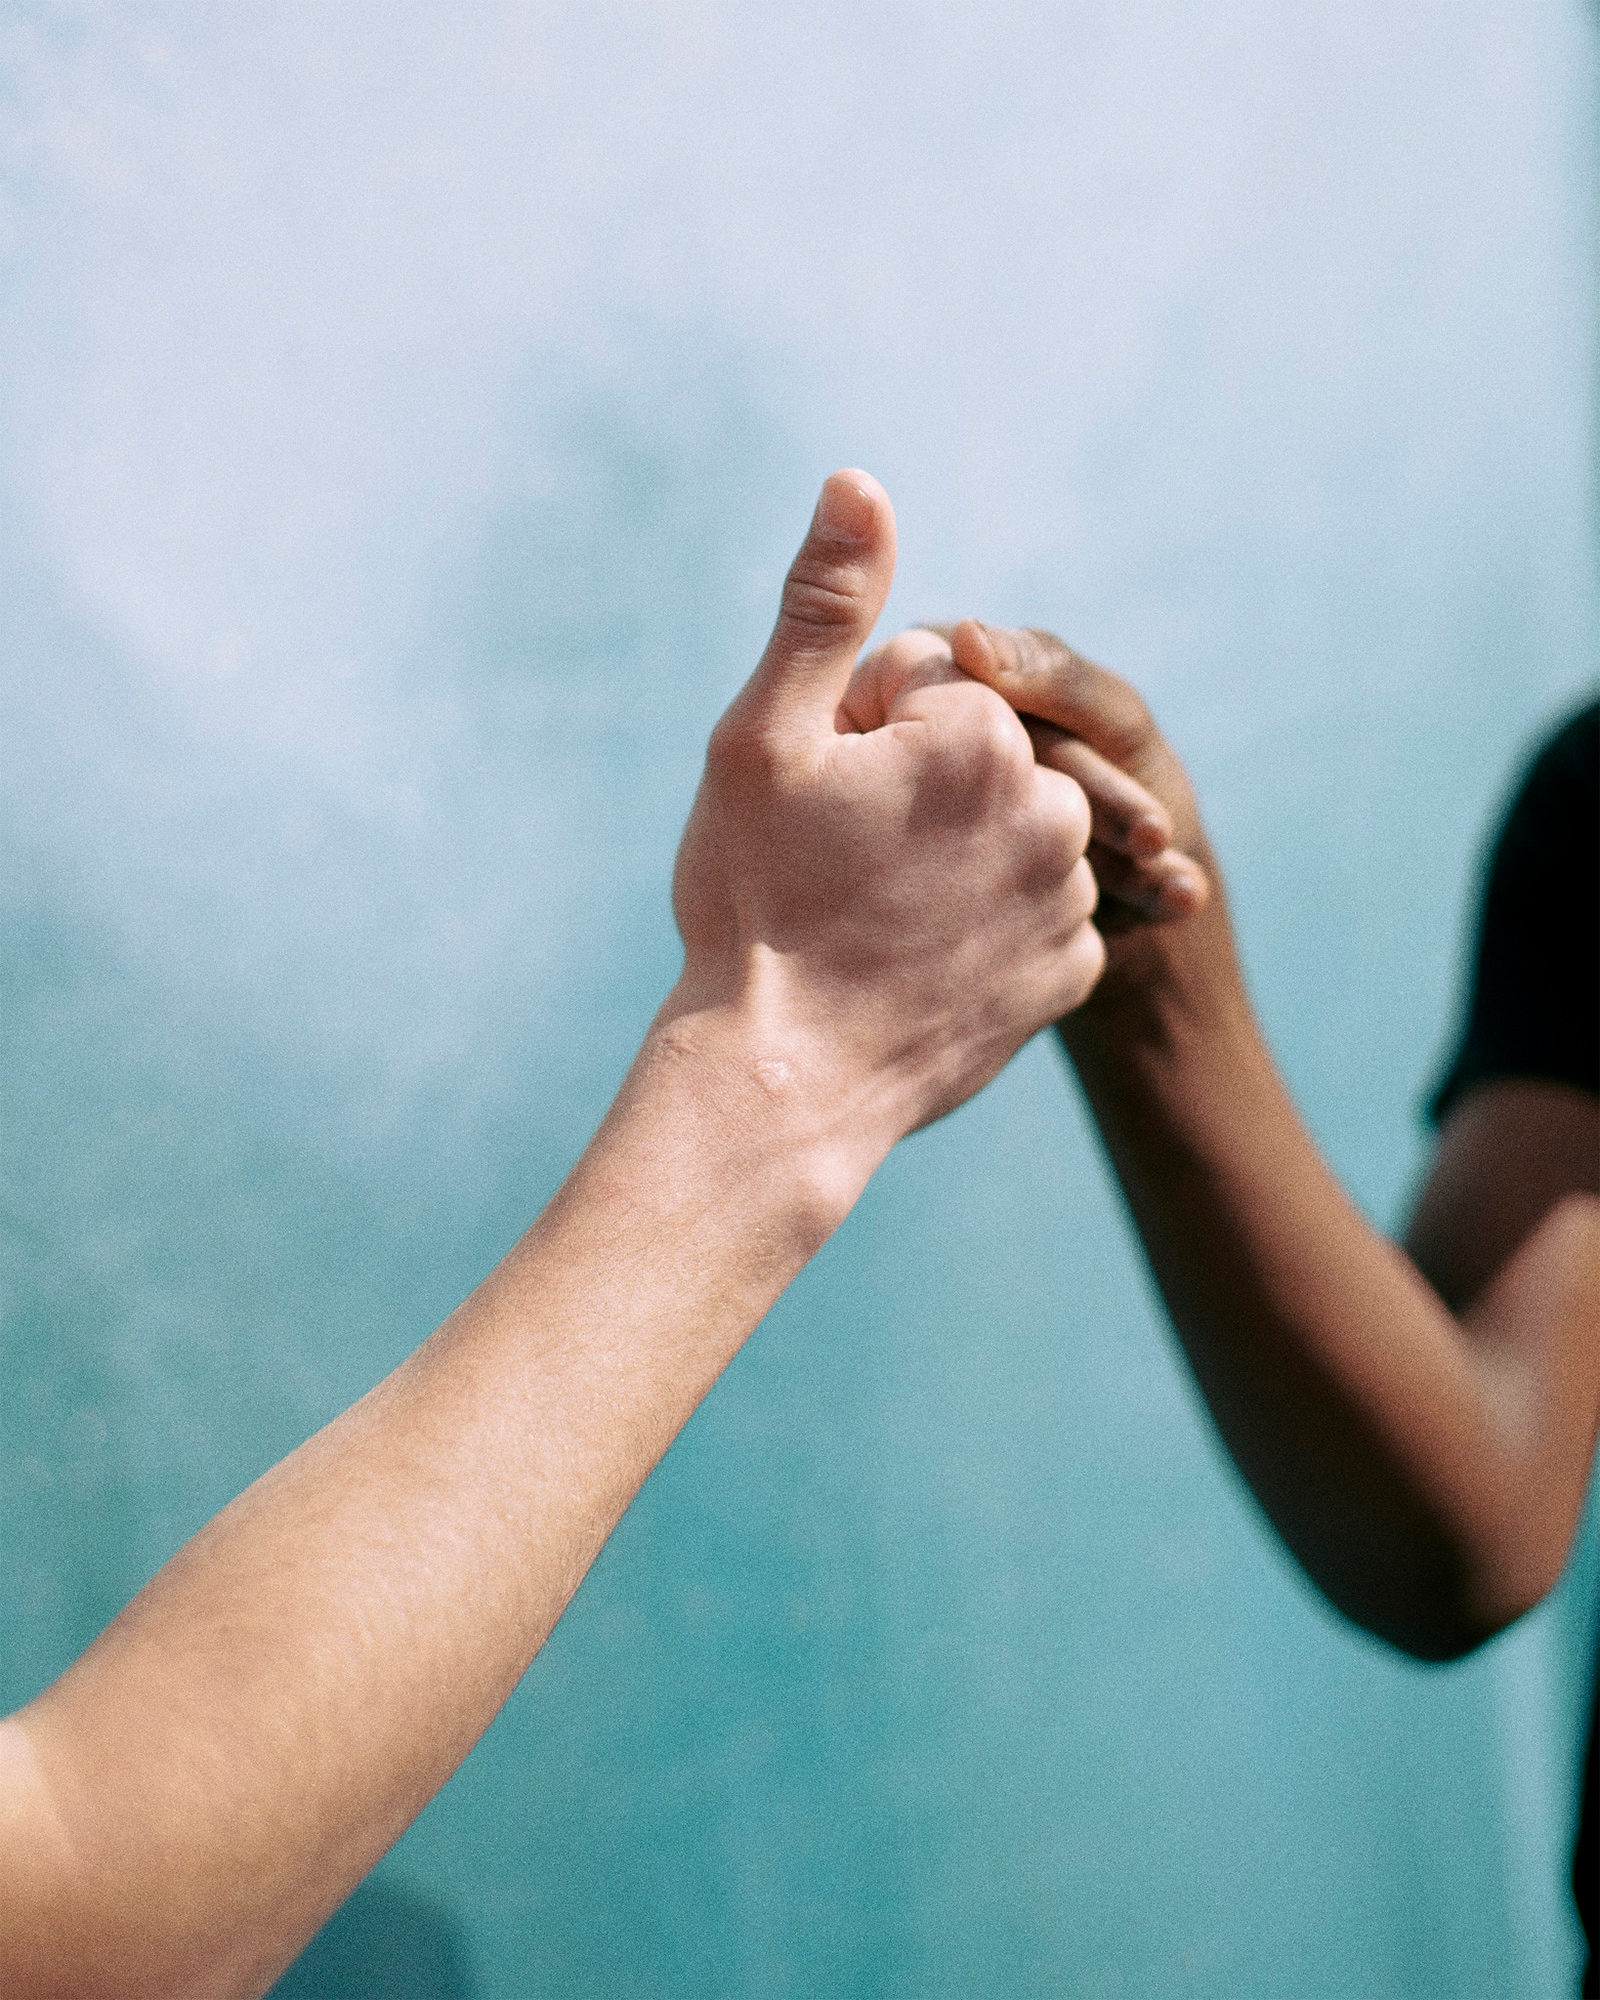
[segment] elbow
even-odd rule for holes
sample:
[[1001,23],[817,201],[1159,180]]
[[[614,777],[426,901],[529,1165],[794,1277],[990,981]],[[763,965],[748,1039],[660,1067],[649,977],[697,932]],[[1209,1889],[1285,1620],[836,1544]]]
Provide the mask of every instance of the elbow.
[[1376,1609],[1369,1604],[1344,1603],[1338,1607],[1353,1624],[1414,1661],[1426,1665],[1450,1665],[1468,1657],[1506,1629],[1520,1613],[1495,1620],[1474,1615],[1468,1607],[1420,1603]]
[[1380,1608],[1371,1601],[1342,1603],[1339,1608],[1376,1636],[1422,1664],[1443,1665],[1460,1662],[1503,1634],[1539,1605],[1557,1584],[1564,1570],[1570,1537],[1541,1534],[1477,1560],[1462,1560],[1426,1577],[1411,1576]]
[[1449,1665],[1463,1661],[1510,1627],[1523,1613],[1518,1612],[1497,1621],[1471,1619],[1429,1621],[1426,1625],[1409,1625],[1380,1633],[1388,1642],[1414,1660],[1424,1665]]
[[1575,1524],[1566,1509],[1547,1506],[1504,1511],[1492,1523],[1480,1517],[1476,1533],[1437,1525],[1426,1535],[1369,1539],[1361,1546],[1304,1545],[1293,1551],[1335,1609],[1355,1626],[1419,1663],[1439,1666],[1463,1660],[1497,1638],[1541,1603],[1562,1578]]
[[1539,1606],[1559,1584],[1566,1570],[1582,1508],[1585,1483],[1528,1482],[1524,1507],[1512,1510],[1492,1548],[1474,1552],[1476,1559],[1463,1566],[1463,1582],[1455,1622],[1460,1641],[1450,1657],[1462,1657],[1498,1636]]
[[1454,1603],[1420,1602],[1376,1608],[1369,1602],[1343,1602],[1337,1607],[1351,1623],[1422,1665],[1449,1665],[1465,1659],[1510,1628],[1539,1600],[1535,1597],[1524,1603],[1482,1609],[1466,1601]]

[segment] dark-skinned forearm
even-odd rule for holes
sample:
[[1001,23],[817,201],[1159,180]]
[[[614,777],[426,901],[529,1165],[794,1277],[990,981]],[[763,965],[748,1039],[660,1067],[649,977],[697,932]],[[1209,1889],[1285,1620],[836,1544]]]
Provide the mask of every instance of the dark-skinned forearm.
[[[1292,1552],[1332,1601],[1356,1622],[1420,1657],[1445,1658],[1467,1651],[1536,1601],[1561,1566],[1582,1480],[1552,1492],[1537,1460],[1547,1443],[1528,1421],[1516,1360],[1539,1362],[1540,1329],[1508,1366],[1494,1323],[1505,1302],[1486,1297],[1481,1328],[1454,1319],[1411,1261],[1362,1219],[1320,1158],[1275,1070],[1233,971],[1225,914],[1219,906],[1199,920],[1205,936],[1142,941],[1137,978],[1118,978],[1062,1031],[1193,1370],[1231,1455]],[[1527,1313],[1527,1282],[1509,1309]],[[1538,1311],[1582,1310],[1559,1299]]]

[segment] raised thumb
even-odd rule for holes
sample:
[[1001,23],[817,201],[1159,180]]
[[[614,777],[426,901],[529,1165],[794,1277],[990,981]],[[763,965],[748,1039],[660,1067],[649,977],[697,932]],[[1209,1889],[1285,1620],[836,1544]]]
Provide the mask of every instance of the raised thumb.
[[882,611],[894,574],[896,540],[893,510],[885,491],[870,474],[853,469],[833,473],[824,484],[810,527],[785,581],[777,623],[746,695],[769,712],[814,710],[832,719],[860,652]]

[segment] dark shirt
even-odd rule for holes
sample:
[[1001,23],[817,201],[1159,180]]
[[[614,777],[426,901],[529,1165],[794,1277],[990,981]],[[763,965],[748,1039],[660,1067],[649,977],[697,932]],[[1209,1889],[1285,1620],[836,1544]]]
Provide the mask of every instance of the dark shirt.
[[[1493,851],[1478,932],[1470,1005],[1459,1050],[1430,1108],[1436,1120],[1472,1085],[1497,1078],[1551,1079],[1600,1095],[1600,702],[1574,716],[1537,755],[1516,796]],[[1596,1996],[1596,1906],[1600,1877],[1596,1757],[1600,1723],[1599,1681],[1590,1725],[1580,1831],[1573,1862],[1573,1887],[1589,1948],[1582,1993]]]

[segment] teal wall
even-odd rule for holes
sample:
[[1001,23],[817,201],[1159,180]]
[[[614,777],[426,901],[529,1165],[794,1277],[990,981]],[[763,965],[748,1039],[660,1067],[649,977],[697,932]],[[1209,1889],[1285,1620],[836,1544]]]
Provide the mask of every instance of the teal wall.
[[[0,1703],[37,1691],[211,1510],[400,1359],[518,1234],[576,1156],[675,967],[667,872],[709,724],[753,660],[820,475],[864,463],[898,500],[904,558],[891,621],[951,610],[1051,623],[1142,681],[1193,767],[1227,863],[1262,1013],[1316,1131],[1372,1216],[1391,1222],[1422,1157],[1416,1111],[1453,1007],[1473,866],[1514,756],[1594,674],[1595,10],[1574,0],[1071,5],[493,5],[40,4],[0,12],[0,891],[4,891]],[[1558,1599],[1479,1659],[1441,1672],[1405,1665],[1341,1626],[1306,1592],[1221,1459],[1174,1353],[1061,1062],[1042,1041],[959,1116],[908,1143],[729,1371],[626,1518],[552,1642],[470,1761],[283,1985],[284,1994],[458,2000],[807,1995],[1543,2000],[1569,1984],[1573,1940],[1559,1885],[1597,1580],[1590,1541]]]

